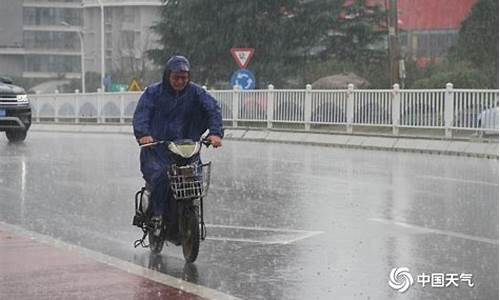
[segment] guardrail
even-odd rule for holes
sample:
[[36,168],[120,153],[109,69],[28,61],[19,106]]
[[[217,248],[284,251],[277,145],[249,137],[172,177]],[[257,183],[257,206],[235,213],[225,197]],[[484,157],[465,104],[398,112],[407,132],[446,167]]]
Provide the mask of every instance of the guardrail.
[[[318,128],[334,128],[343,127],[346,132],[351,133],[355,127],[369,127],[392,128],[392,133],[398,135],[401,128],[434,129],[444,130],[445,136],[452,137],[452,132],[459,130],[498,134],[498,106],[499,90],[454,89],[450,82],[445,89],[421,90],[401,90],[397,84],[392,89],[382,90],[359,90],[350,85],[346,90],[313,90],[309,84],[304,90],[279,90],[270,85],[267,90],[213,90],[209,91],[218,101],[221,107],[224,121],[235,127],[256,127],[301,129],[306,131]],[[115,123],[125,123],[131,121],[140,93],[136,92],[118,93],[54,94],[31,95],[35,121]]]

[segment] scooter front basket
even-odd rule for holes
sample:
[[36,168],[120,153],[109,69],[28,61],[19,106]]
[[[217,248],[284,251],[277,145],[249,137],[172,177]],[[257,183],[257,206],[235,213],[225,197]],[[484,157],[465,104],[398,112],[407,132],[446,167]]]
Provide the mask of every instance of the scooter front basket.
[[210,180],[211,163],[210,162],[203,164],[193,164],[185,166],[172,166],[168,174],[172,194],[175,200],[187,200],[205,197],[208,191]]

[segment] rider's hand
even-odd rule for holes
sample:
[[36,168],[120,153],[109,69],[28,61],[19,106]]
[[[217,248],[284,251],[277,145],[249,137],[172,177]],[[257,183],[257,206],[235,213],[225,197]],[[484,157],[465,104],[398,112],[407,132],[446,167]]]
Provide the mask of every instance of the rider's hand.
[[211,135],[206,138],[210,141],[211,145],[215,148],[221,147],[222,145],[222,138],[216,135]]
[[154,142],[154,140],[152,136],[143,136],[145,137],[141,137],[138,141],[140,145],[152,143]]

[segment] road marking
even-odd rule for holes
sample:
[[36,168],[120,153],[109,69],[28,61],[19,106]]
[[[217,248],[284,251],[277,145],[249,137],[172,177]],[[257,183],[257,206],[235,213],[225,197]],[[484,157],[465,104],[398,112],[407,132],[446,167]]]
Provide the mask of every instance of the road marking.
[[217,237],[206,237],[206,240],[221,241],[240,242],[249,243],[268,244],[268,245],[277,244],[288,244],[288,241],[269,241],[252,239],[240,238],[235,238]]
[[210,224],[206,224],[206,227],[213,228],[217,228],[238,229],[246,230],[265,231],[277,232],[298,233],[311,233],[309,232],[324,233],[321,231],[311,231],[295,229],[272,228],[268,227],[256,227],[242,226],[230,225]]
[[[290,237],[282,237],[278,238],[275,236],[264,236],[261,239],[257,238],[250,238],[228,237],[213,237],[209,234],[206,239],[207,240],[225,241],[242,242],[250,243],[271,244],[279,244],[284,245],[294,243],[301,240],[317,235],[324,233],[323,231],[310,231],[294,229],[271,228],[269,227],[254,227],[238,226],[228,225],[210,224],[206,224],[206,228],[212,228],[235,229],[247,231],[264,231],[276,233],[281,233],[293,235]],[[275,239],[266,239],[266,237],[270,237]]]
[[435,176],[425,175],[423,176],[415,176],[418,178],[431,179],[436,180],[440,180],[451,181],[467,183],[480,184],[494,186],[500,186],[496,183],[482,181],[468,180],[455,178],[447,177]]
[[67,243],[45,235],[30,231],[15,225],[5,223],[0,220],[0,227],[15,234],[26,236],[59,249],[75,251],[82,255],[104,264],[108,265],[134,275],[140,276],[165,285],[208,299],[221,300],[240,300],[240,298],[226,294],[210,288],[199,285],[159,272],[101,253],[85,248]]
[[419,226],[406,223],[386,219],[374,218],[370,218],[369,221],[372,221],[392,225],[394,225],[419,231],[423,233],[428,233],[435,234],[446,235],[458,238],[464,239],[496,245],[500,242],[497,240],[481,237],[470,235],[455,232],[451,231],[442,230]]

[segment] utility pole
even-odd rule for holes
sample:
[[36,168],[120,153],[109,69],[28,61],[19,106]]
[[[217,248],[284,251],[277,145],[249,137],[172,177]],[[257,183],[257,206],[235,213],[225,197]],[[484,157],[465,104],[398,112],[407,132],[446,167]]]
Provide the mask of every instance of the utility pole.
[[386,8],[387,12],[388,26],[388,44],[389,58],[390,80],[391,80],[390,84],[391,86],[396,83],[400,84],[400,75],[399,71],[400,67],[400,48],[399,44],[398,11],[398,5],[397,0],[385,0]]

